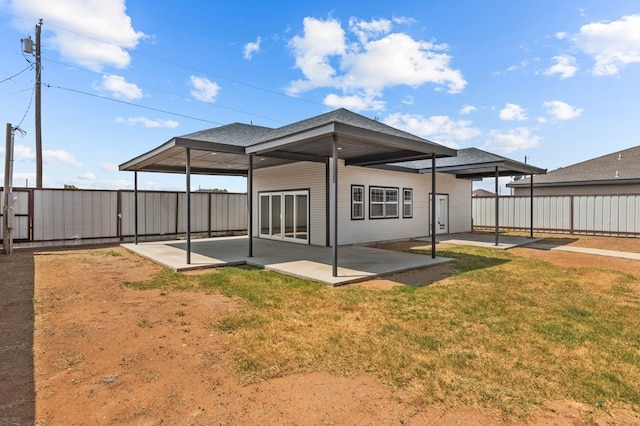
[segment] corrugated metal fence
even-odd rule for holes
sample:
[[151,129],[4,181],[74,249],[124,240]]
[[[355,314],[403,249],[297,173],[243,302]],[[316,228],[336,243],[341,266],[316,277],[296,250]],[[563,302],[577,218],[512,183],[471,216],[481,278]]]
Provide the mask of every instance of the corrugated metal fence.
[[[554,196],[534,196],[533,201],[534,214],[533,227],[536,232],[568,233],[575,234],[640,237],[640,194],[629,194],[625,195],[576,195]],[[530,198],[525,196],[501,196],[498,203],[500,228],[507,230],[530,230]],[[474,230],[494,229],[495,225],[495,197],[474,197],[472,202]]]
[[[13,235],[16,247],[69,245],[132,241],[134,233],[134,192],[127,190],[110,191],[106,190],[87,190],[16,188],[12,192],[15,198],[14,209],[15,214]],[[191,196],[191,231],[194,236],[212,236],[235,235],[247,232],[247,194],[232,193],[193,192]],[[186,232],[186,194],[182,192],[138,191],[138,235],[141,241],[182,237]],[[0,188],[0,216],[2,211],[2,192]],[[0,225],[0,238],[4,237]]]

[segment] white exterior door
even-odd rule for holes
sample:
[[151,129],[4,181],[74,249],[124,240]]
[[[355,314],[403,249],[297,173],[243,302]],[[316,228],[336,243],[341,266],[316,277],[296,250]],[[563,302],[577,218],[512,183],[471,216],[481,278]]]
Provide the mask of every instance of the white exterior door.
[[277,239],[306,244],[309,244],[309,191],[304,190],[302,191],[287,191],[260,193],[259,212],[259,235],[263,238]]
[[[449,234],[449,213],[448,202],[449,198],[448,194],[436,194],[436,234]],[[431,223],[432,214],[430,210],[429,218]],[[431,193],[430,196],[430,207],[432,203]],[[431,226],[429,230],[431,231]]]

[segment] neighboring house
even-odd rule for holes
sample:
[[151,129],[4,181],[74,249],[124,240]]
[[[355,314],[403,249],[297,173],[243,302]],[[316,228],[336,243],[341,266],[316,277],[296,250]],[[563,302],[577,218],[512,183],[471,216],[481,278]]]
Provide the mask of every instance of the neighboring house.
[[[548,172],[546,175],[533,177],[534,195],[602,195],[625,194],[640,194],[640,145],[629,149],[616,152]],[[513,188],[515,195],[529,195],[530,179],[526,178],[509,183],[507,187]]]
[[484,189],[477,189],[472,191],[472,197],[495,197],[495,193],[493,193]]
[[[343,109],[338,110],[275,129],[236,123],[174,138],[162,145],[121,165],[120,170],[132,171],[171,172],[189,174],[234,175],[247,176],[250,212],[250,233],[255,237],[318,245],[340,245],[431,236],[431,205],[435,200],[436,234],[472,231],[471,205],[472,179],[497,175],[544,173],[544,170],[475,149],[457,151]],[[437,174],[433,175],[431,166],[435,161]]]

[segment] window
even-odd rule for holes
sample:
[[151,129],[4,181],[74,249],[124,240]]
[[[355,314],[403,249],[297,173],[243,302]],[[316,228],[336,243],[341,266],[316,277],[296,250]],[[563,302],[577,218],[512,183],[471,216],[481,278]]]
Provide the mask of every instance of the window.
[[352,185],[351,190],[351,220],[360,220],[364,219],[364,186],[360,185]]
[[412,217],[413,209],[413,190],[409,188],[404,188],[403,191],[403,218],[410,218]]
[[370,218],[397,218],[399,214],[398,207],[398,188],[370,187],[370,207],[369,214]]

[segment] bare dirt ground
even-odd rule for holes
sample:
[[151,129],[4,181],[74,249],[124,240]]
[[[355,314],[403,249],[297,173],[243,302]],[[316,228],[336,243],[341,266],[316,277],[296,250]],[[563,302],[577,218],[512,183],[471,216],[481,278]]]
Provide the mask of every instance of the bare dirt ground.
[[[4,384],[21,380],[26,384],[23,397],[0,399],[0,424],[74,425],[87,424],[388,424],[513,424],[514,420],[503,418],[501,414],[464,407],[417,407],[411,403],[411,395],[386,387],[370,376],[339,377],[323,372],[289,376],[244,386],[231,371],[227,336],[212,326],[226,313],[238,307],[236,301],[213,293],[165,292],[158,290],[141,291],[122,286],[123,281],[143,280],[160,271],[160,267],[120,248],[110,248],[97,253],[91,250],[58,251],[21,255],[13,258],[11,267],[26,262],[35,260],[35,289],[33,293],[32,316],[19,321],[33,322],[22,332],[33,333],[33,371],[30,362],[24,363],[24,355],[9,344],[3,347],[1,394],[18,391]],[[639,418],[628,412],[599,413],[572,402],[558,401],[528,420],[533,424],[634,424]],[[537,257],[567,266],[605,261],[607,266],[640,275],[640,262],[571,253],[551,252],[522,248],[514,252],[519,255]],[[445,266],[404,273],[363,284],[376,288],[388,288],[395,285],[434,283],[451,271]],[[18,321],[2,313],[2,333],[19,325]],[[6,290],[6,261],[0,265],[3,269],[1,292]],[[636,245],[627,251],[640,251],[640,240],[632,240]],[[607,249],[612,249],[612,238],[606,238]],[[22,299],[32,297],[27,290]]]

